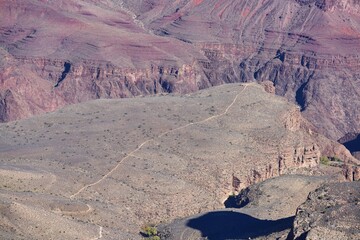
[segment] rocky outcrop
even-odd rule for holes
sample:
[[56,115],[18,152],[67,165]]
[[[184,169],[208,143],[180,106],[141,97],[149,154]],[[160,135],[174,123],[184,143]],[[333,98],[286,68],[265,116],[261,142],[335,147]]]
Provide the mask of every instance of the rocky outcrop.
[[265,81],[261,82],[261,84],[264,88],[265,91],[272,94],[275,94],[275,88],[272,82],[270,81]]
[[[225,188],[225,193],[231,192],[238,193],[240,190],[252,185],[266,180],[267,179],[283,175],[284,174],[290,173],[297,169],[304,168],[313,168],[319,165],[321,153],[324,149],[320,148],[316,143],[308,144],[306,145],[293,147],[282,147],[278,149],[278,154],[276,160],[276,164],[272,163],[266,164],[262,166],[256,166],[255,168],[251,168],[248,174],[236,174],[232,177],[239,183],[231,189],[229,188]],[[302,126],[307,121],[302,118],[299,107],[293,107],[280,117],[280,122],[285,129],[296,134],[297,132],[302,131],[307,132],[311,138],[316,139],[316,135],[309,132],[309,128]],[[330,144],[334,146],[340,145],[332,142],[325,138],[323,138],[324,143]],[[345,159],[351,158],[351,156],[348,152]],[[266,92],[266,86],[264,88]]]
[[[196,64],[190,65],[185,64],[180,66],[176,64],[171,66],[157,65],[153,64],[146,68],[126,68],[117,66],[109,62],[104,62],[93,60],[86,60],[72,63],[61,59],[31,58],[23,57],[17,57],[18,64],[28,64],[32,66],[35,73],[54,84],[54,88],[64,84],[71,86],[71,84],[66,84],[65,80],[72,82],[83,82],[83,85],[93,86],[94,89],[77,89],[87,95],[95,95],[101,98],[114,98],[135,96],[143,94],[146,95],[164,92],[182,92],[187,93],[198,89],[196,83],[198,71]],[[186,80],[186,84],[182,85],[178,83]],[[112,89],[105,87],[112,84],[109,83],[113,83]],[[63,73],[68,65],[67,74]],[[75,85],[75,88],[80,87]],[[63,80],[65,82],[60,84]]]
[[355,181],[359,181],[360,179],[360,166],[348,165],[350,164],[345,164],[343,167],[343,175],[345,180],[350,182]]
[[310,193],[307,200],[297,210],[292,231],[289,236],[289,239],[324,239],[324,235],[328,239],[360,239],[360,230],[359,226],[360,218],[360,208],[359,204],[360,192],[360,182],[328,184]]
[[270,164],[250,170],[249,174],[243,177],[239,176],[240,182],[240,190],[245,188],[253,184],[258,183],[270,178],[280,176],[293,170],[301,168],[307,168],[316,167],[319,163],[320,155],[320,151],[316,145],[306,146],[308,147],[291,148],[287,149],[281,153],[278,157],[276,165]]

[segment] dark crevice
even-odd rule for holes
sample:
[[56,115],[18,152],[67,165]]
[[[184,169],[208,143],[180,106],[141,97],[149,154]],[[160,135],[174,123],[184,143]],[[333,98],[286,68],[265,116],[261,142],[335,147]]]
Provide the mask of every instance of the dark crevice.
[[174,86],[173,85],[172,83],[166,80],[164,80],[160,79],[159,84],[160,82],[161,87],[164,91],[168,93],[172,93],[173,91]]
[[253,76],[255,80],[259,80],[261,77],[261,75],[262,73],[260,68],[259,70],[255,71],[253,75]]
[[275,55],[274,59],[278,59],[282,62],[286,61],[285,60],[285,52],[281,52],[280,50],[277,50],[276,57]]
[[300,88],[296,91],[296,95],[295,97],[297,104],[301,107],[301,111],[304,111],[306,106],[306,102],[305,93],[304,91],[308,83],[308,81],[304,83],[300,86]]
[[187,43],[191,43],[193,42],[186,39],[178,37],[174,37],[177,39],[183,42]]
[[154,30],[154,34],[155,34],[159,36],[169,36],[170,34],[168,31],[168,30],[161,28],[160,29]]
[[99,79],[101,71],[99,67],[97,70],[96,80],[97,79]]
[[70,71],[71,67],[71,63],[67,62],[65,62],[64,65],[64,72],[63,70],[62,74],[57,82],[54,86],[54,87],[58,87],[61,82],[65,79],[67,75]]
[[157,82],[155,81],[153,82],[154,90],[154,94],[157,94]]

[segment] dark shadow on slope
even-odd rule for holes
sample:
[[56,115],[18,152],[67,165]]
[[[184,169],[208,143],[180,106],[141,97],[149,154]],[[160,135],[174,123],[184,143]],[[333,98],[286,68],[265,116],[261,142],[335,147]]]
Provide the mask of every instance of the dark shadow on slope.
[[203,237],[207,237],[207,239],[212,240],[239,239],[246,239],[258,237],[285,230],[291,228],[293,223],[294,217],[290,217],[282,219],[276,220],[261,220],[253,217],[246,214],[236,212],[228,211],[220,211],[218,212],[211,212],[194,219],[192,219],[187,222],[187,226],[194,229],[201,231]]
[[250,199],[245,196],[242,197],[230,195],[228,198],[224,203],[225,208],[240,208],[244,207],[248,204],[250,203]]
[[224,203],[225,208],[240,208],[240,207],[237,202],[236,196],[230,195],[232,196],[229,196],[227,200]]
[[295,101],[296,99],[297,104],[301,107],[301,111],[304,111],[305,110],[305,106],[306,102],[305,93],[304,91],[306,86],[308,82],[304,82],[296,92]]
[[62,74],[55,85],[54,86],[54,87],[58,87],[61,82],[65,79],[67,75],[70,71],[71,67],[71,63],[67,62],[65,62],[64,65],[64,72],[63,70]]
[[360,150],[360,134],[357,135],[357,136],[350,140],[345,142],[343,142],[343,145],[351,152],[359,152]]

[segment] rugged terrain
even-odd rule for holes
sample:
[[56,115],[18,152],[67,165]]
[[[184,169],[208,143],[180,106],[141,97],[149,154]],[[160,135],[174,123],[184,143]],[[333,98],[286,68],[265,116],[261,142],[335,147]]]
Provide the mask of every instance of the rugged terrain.
[[[320,136],[302,127],[302,119],[298,107],[273,94],[265,92],[262,86],[254,84],[220,86],[188,95],[172,95],[116,100],[99,100],[73,105],[52,113],[0,125],[1,225],[1,236],[18,239],[48,239],[55,236],[64,239],[89,239],[94,238],[114,239],[139,238],[138,233],[142,225],[169,221],[173,219],[211,210],[222,208],[225,200],[235,191],[232,184],[233,176],[240,180],[238,190],[257,182],[305,167],[315,167],[319,164],[320,150],[314,141]],[[332,146],[342,149],[341,145],[322,138]]]
[[225,83],[271,80],[275,85],[277,93],[299,104],[306,118],[323,134],[336,141],[348,134],[358,134],[360,130],[359,64],[360,8],[357,0],[271,0],[261,1],[229,0],[181,0],[161,1],[145,0],[117,1],[113,0],[93,1],[3,0],[0,6],[1,21],[0,26],[0,100],[0,121],[7,121],[55,110],[66,105],[98,98],[118,98],[165,92],[186,93]]
[[296,239],[310,239],[314,240],[323,239],[325,235],[327,239],[360,239],[360,181],[357,182],[347,183],[327,184],[324,186],[311,193],[305,203],[298,208],[292,231],[290,236]]

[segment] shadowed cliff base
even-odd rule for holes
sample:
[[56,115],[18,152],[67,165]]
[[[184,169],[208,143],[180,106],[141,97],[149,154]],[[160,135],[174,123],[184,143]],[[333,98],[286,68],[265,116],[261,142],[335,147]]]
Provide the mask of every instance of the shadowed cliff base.
[[338,140],[338,141],[346,147],[356,158],[360,159],[360,134],[358,133],[349,133],[345,135],[345,136]]
[[230,196],[229,196],[227,200],[224,203],[225,208],[239,208],[243,206],[239,206],[236,201],[236,196],[232,195]]
[[255,218],[249,215],[237,212],[227,211],[221,211],[217,212],[211,212],[194,219],[188,220],[187,226],[201,231],[202,237],[205,237],[210,240],[240,239],[246,239],[259,237],[282,231],[291,227],[294,217],[283,218],[276,220],[264,220]]
[[360,133],[356,138],[350,141],[344,143],[344,146],[348,149],[349,149],[350,152],[356,152],[360,151]]

